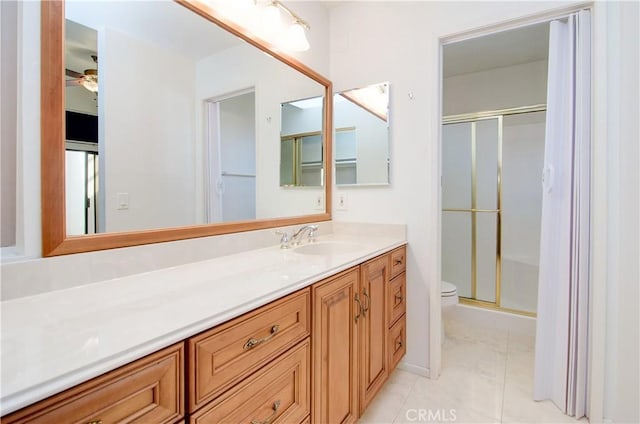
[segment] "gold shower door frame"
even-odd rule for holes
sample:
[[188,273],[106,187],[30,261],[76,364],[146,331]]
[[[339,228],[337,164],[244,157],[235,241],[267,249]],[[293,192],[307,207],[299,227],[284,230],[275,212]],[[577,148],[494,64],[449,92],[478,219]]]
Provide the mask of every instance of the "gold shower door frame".
[[[535,317],[537,313],[501,307],[501,275],[502,265],[501,258],[502,218],[502,155],[503,133],[503,116],[534,112],[546,111],[546,104],[535,105],[515,108],[458,115],[443,116],[442,124],[471,123],[471,156],[472,160],[471,181],[471,209],[457,208],[443,208],[442,212],[454,212],[471,213],[471,298],[460,297],[460,302],[489,309],[494,309],[529,316]],[[498,123],[497,165],[496,204],[496,209],[477,209],[476,129],[476,122],[497,119]],[[495,287],[495,302],[477,299],[477,217],[477,213],[496,213],[496,254]]]

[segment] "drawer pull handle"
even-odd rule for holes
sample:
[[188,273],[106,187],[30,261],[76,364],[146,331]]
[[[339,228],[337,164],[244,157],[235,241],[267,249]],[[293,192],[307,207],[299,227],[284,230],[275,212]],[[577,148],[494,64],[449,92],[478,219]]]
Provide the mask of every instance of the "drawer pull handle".
[[254,424],[269,424],[276,418],[281,402],[280,400],[276,400],[272,406],[273,412],[269,417],[262,421],[256,420],[252,420],[251,423]]
[[394,259],[394,265],[401,265],[403,262],[403,257],[401,257],[397,259]]
[[401,302],[402,302],[403,298],[402,294],[395,294],[395,296],[394,296],[396,301]]
[[102,424],[102,420],[93,420],[86,423],[87,424]]
[[366,312],[369,311],[370,305],[371,304],[369,295],[368,294],[366,288],[364,288],[363,291],[363,297],[365,297],[367,301],[363,308],[363,317],[366,317]]
[[243,349],[245,350],[249,350],[260,344],[268,341],[273,337],[279,332],[279,325],[276,325],[272,326],[270,331],[270,335],[266,337],[261,339],[251,338],[244,344]]
[[355,295],[355,302],[357,303],[358,307],[358,311],[355,317],[355,321],[357,324],[358,320],[363,312],[363,308],[359,298],[359,296],[357,292]]

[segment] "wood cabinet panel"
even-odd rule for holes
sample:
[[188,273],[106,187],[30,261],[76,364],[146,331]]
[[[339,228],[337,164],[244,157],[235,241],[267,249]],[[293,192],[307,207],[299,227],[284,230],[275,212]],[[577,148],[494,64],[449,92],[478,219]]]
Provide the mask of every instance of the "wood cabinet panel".
[[402,246],[394,250],[390,253],[391,261],[390,265],[391,269],[390,278],[393,278],[406,270],[406,247]]
[[386,295],[389,278],[389,255],[384,255],[365,263],[361,267],[360,291],[362,295],[363,309],[363,317],[359,323],[360,343],[360,410],[361,414],[387,379],[388,374],[387,343],[388,330],[386,310]]
[[402,273],[390,281],[388,285],[387,300],[387,325],[390,327],[401,317],[406,313],[406,273]]
[[343,424],[356,422],[358,417],[358,347],[357,320],[362,319],[358,293],[359,281],[359,268],[354,268],[322,283],[316,284],[313,288],[313,329],[312,333],[313,347],[313,422],[317,424]]
[[404,316],[392,326],[389,332],[389,341],[388,345],[389,349],[389,368],[390,372],[395,368],[406,352],[406,320]]
[[305,338],[310,334],[310,289],[307,288],[265,306],[188,340],[189,411],[193,412],[279,355]]
[[103,424],[116,423],[175,423],[184,416],[184,343],[179,343],[75,387],[3,418],[1,423],[78,423],[99,422]]
[[300,423],[310,414],[310,399],[310,342],[306,340],[229,390],[190,417],[190,424],[215,424],[222,423],[237,424],[268,423],[273,424]]

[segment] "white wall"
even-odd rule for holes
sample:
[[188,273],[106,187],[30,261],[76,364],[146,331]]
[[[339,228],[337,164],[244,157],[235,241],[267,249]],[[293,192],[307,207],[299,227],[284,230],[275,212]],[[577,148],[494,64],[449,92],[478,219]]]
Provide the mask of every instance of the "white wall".
[[481,72],[453,76],[443,79],[443,89],[446,96],[443,100],[443,115],[448,115],[525,106],[546,103],[547,60],[543,60],[511,66],[497,68]]
[[607,71],[609,75],[606,82],[608,109],[606,117],[607,139],[608,190],[606,195],[609,215],[607,244],[608,256],[607,302],[605,388],[604,416],[615,423],[640,423],[640,364],[640,309],[637,304],[640,300],[639,242],[640,236],[639,213],[640,204],[639,147],[640,133],[638,125],[640,89],[639,79],[640,35],[640,4],[636,2],[616,2],[607,4]]
[[[193,103],[195,64],[186,58],[158,45],[137,39],[110,28],[99,31],[100,72],[99,121],[99,144],[104,186],[106,231],[110,232],[191,225],[195,224],[194,167],[195,107]],[[128,193],[130,206],[125,210],[119,210],[117,193]]]

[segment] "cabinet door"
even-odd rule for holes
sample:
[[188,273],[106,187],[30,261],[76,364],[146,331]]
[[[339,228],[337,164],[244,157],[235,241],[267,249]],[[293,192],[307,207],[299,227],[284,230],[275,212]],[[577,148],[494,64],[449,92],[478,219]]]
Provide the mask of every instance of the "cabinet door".
[[388,375],[387,344],[388,329],[386,311],[386,295],[389,278],[389,255],[384,255],[361,265],[361,277],[360,292],[362,299],[364,311],[359,330],[360,334],[360,414],[366,407],[384,383]]
[[335,424],[356,422],[358,417],[358,372],[357,368],[358,352],[357,322],[362,319],[358,296],[358,268],[353,268],[324,283],[318,283],[313,288],[313,329],[312,333],[313,347],[313,397],[312,418],[314,423],[319,424],[331,423]]

